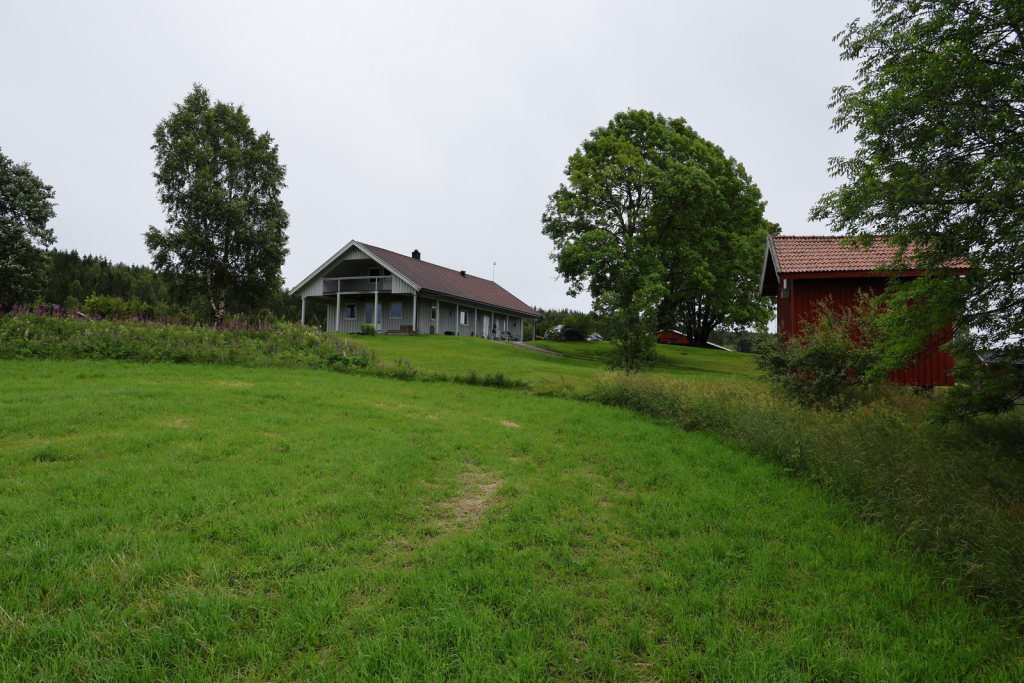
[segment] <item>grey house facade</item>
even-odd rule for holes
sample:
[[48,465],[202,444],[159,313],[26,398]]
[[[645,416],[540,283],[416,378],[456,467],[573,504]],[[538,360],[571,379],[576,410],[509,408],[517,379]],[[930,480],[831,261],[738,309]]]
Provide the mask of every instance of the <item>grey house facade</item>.
[[328,308],[327,329],[331,332],[357,333],[363,323],[373,324],[379,333],[395,332],[483,337],[491,339],[522,339],[525,320],[539,320],[542,316],[494,282],[423,261],[416,250],[409,256],[352,240],[288,293],[302,298],[302,320],[304,324],[307,298],[326,303]]

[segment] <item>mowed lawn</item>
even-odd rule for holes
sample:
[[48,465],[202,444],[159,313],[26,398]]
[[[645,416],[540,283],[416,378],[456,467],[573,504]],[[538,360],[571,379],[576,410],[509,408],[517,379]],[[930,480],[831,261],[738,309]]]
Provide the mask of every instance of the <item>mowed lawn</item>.
[[[602,371],[613,350],[612,342],[583,342],[571,343],[540,341],[530,344],[562,354],[557,356],[535,352],[479,338],[436,335],[379,335],[370,337],[358,335],[332,335],[372,349],[384,360],[407,360],[418,369],[430,372],[466,373],[472,371],[484,374],[502,373],[509,377],[541,384],[584,381]],[[679,376],[699,376],[707,378],[729,378],[752,377],[758,373],[751,355],[707,349],[700,349],[658,344],[657,348],[661,362],[652,370]]]
[[[759,374],[754,361],[755,357],[749,354],[711,349],[706,349],[666,344],[657,344],[655,348],[659,359],[658,364],[653,367],[652,371],[684,376],[692,376],[699,375],[705,378],[736,376],[754,377]],[[606,363],[613,354],[614,347],[612,342],[563,342],[539,340],[528,344],[559,352],[568,358],[588,360],[598,363]]]
[[943,681],[1018,681],[1024,679],[1021,640],[905,558],[895,539],[812,487],[707,435],[687,434],[623,410],[488,388],[391,380],[326,372],[90,362],[4,361],[0,374],[0,680],[104,681],[304,680]]

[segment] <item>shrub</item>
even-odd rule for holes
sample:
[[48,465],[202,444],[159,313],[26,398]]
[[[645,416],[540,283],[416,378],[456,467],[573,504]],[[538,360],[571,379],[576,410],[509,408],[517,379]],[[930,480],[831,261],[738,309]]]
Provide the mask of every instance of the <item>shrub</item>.
[[376,328],[373,324],[364,322],[360,324],[359,333],[365,335],[374,336],[377,332]]
[[115,311],[109,319],[76,317],[21,309],[0,317],[0,359],[28,357],[56,359],[116,359],[143,362],[165,362],[184,363],[348,369],[368,369],[378,364],[373,352],[348,341],[293,323],[267,323],[249,324],[241,317],[227,319],[221,327],[155,322],[129,314],[122,318]]
[[594,330],[594,323],[592,315],[584,313],[570,315],[565,318],[565,326],[572,329],[580,335],[581,339],[586,339]]
[[844,404],[846,388],[871,382],[869,375],[880,362],[878,313],[868,295],[860,293],[854,306],[838,312],[833,311],[831,298],[817,303],[811,321],[802,321],[800,334],[785,339],[777,338],[762,340],[757,346],[757,364],[762,373],[763,380],[806,405],[825,405],[838,408]]
[[[126,301],[118,297],[99,295],[91,295],[85,301],[85,307],[91,316],[98,316],[105,319],[113,318],[120,319],[131,317],[146,319],[153,319],[171,317],[179,317],[179,309],[163,304],[152,304],[144,302],[136,298]],[[64,308],[69,308],[66,304]]]

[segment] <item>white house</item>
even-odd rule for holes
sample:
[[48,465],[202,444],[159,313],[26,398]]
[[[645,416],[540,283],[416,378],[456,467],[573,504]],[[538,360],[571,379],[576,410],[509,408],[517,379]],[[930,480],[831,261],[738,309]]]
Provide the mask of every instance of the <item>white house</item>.
[[378,332],[411,332],[494,338],[522,338],[525,320],[539,320],[542,316],[494,282],[423,261],[418,250],[407,256],[352,240],[288,293],[302,297],[302,320],[304,324],[307,298],[328,304],[328,332],[358,332],[361,323],[374,324]]

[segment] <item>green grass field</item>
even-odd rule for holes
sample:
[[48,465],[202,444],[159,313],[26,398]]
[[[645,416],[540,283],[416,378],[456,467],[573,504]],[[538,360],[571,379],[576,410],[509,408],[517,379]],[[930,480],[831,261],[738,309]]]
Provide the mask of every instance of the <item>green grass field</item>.
[[[319,371],[81,361],[13,360],[0,364],[0,680],[152,681],[265,680],[1016,681],[1024,678],[1021,638],[937,582],[899,551],[897,540],[811,486],[708,435],[689,434],[621,409],[477,387],[400,381]],[[421,338],[376,338],[379,353],[395,350],[428,370]],[[560,374],[538,353],[527,372]],[[473,361],[453,347],[449,372]]]
[[[700,375],[706,378],[736,376],[754,376],[758,374],[752,355],[712,349],[693,348],[659,343],[656,347],[660,363],[654,367],[652,371],[684,376]],[[528,343],[559,352],[571,358],[588,360],[605,364],[612,353],[613,346],[612,342],[576,342],[572,343],[540,340]]]
[[[357,335],[340,335],[373,349],[385,360],[401,359],[408,360],[417,368],[428,371],[499,373],[532,382],[560,382],[562,378],[571,381],[587,380],[602,369],[612,351],[611,342],[590,342],[568,343],[540,341],[531,344],[563,354],[555,356],[528,351],[478,338],[431,335],[402,336],[396,335],[361,336]],[[757,372],[751,355],[703,349],[658,345],[657,349],[662,362],[652,370],[680,376],[729,377],[754,376]]]

